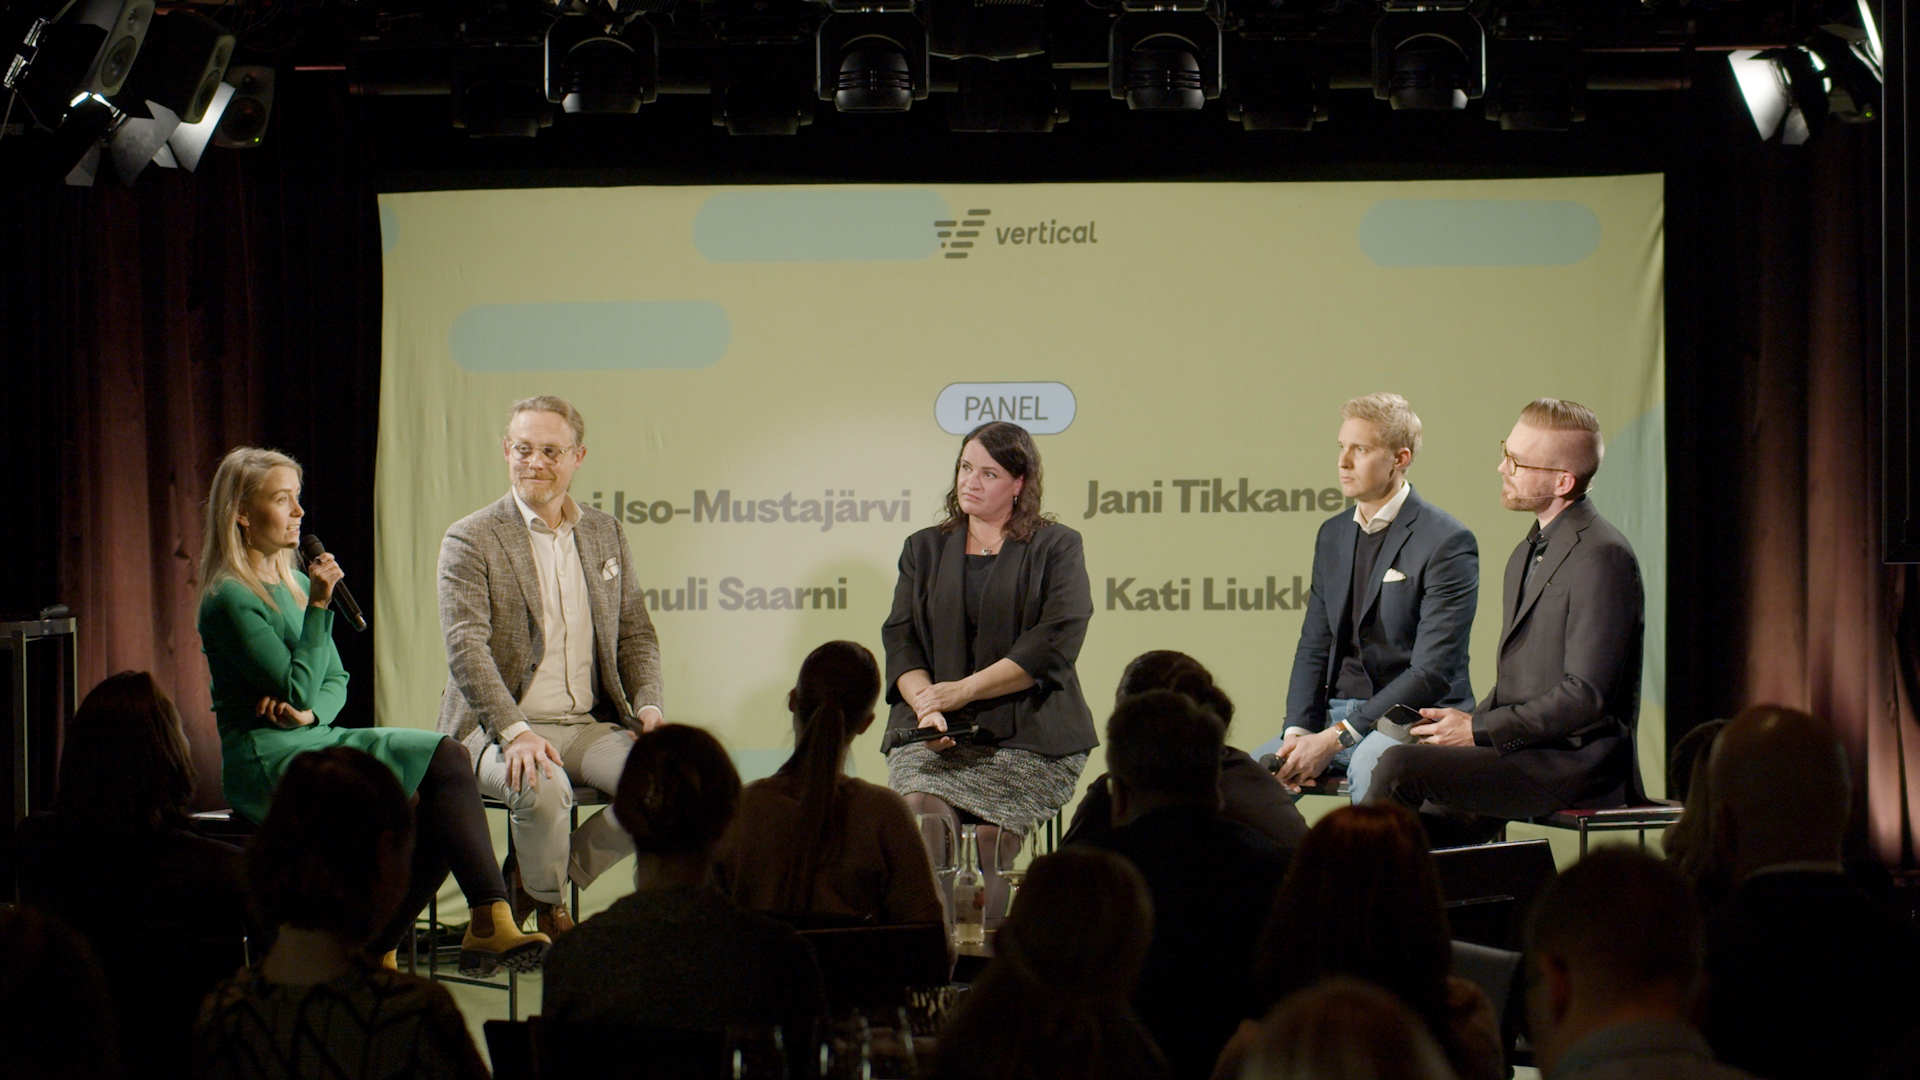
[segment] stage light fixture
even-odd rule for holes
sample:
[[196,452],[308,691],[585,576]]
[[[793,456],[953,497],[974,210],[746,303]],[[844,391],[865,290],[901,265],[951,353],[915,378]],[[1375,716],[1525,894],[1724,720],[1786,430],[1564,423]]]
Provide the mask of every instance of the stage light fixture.
[[235,45],[235,36],[214,20],[184,9],[173,9],[155,16],[148,29],[139,62],[133,69],[116,99],[116,104],[138,119],[147,101],[160,105],[180,123],[197,123],[204,115],[222,81]]
[[1802,145],[1818,131],[1829,114],[1829,97],[1833,85],[1811,51],[1801,47],[1764,50],[1735,50],[1729,54],[1729,61],[1762,141],[1770,140],[1777,129],[1784,145]]
[[222,123],[235,98],[235,87],[224,81],[217,85],[212,100],[199,121],[179,124],[167,139],[167,147],[178,166],[190,172],[195,171],[205,149]]
[[274,97],[275,75],[273,68],[259,65],[235,65],[229,67],[226,81],[234,90],[225,106],[211,139],[212,145],[223,148],[242,149],[257,147],[262,143],[269,122]]
[[1486,47],[1484,29],[1459,0],[1413,5],[1400,0],[1389,0],[1373,32],[1372,71],[1375,97],[1389,101],[1394,110],[1463,110],[1469,100],[1484,96],[1486,85]]
[[1882,72],[1874,60],[1872,51],[1864,46],[1865,34],[1852,28],[1828,26],[1809,43],[1810,62],[1821,79],[1821,88],[1827,99],[1827,113],[1834,119],[1848,123],[1867,123],[1877,118],[1882,94]]
[[925,6],[928,47],[932,56],[947,59],[980,58],[990,60],[1014,60],[1039,56],[1047,52],[1047,29],[1044,3],[1034,3],[1023,0],[985,4],[969,0],[928,0]]
[[57,128],[68,111],[90,96],[105,99],[121,92],[139,54],[154,14],[154,0],[84,0],[52,17],[29,19],[20,47],[0,75],[0,87],[17,92],[43,125]]
[[780,45],[733,46],[721,49],[713,64],[712,99],[712,122],[733,135],[792,135],[813,122],[816,102],[807,88],[815,60],[810,47],[784,44]]
[[1222,56],[1220,25],[1205,11],[1127,11],[1115,19],[1109,35],[1109,88],[1112,98],[1126,101],[1130,110],[1193,111],[1204,108],[1206,100],[1220,96]]
[[1045,58],[1019,61],[1001,61],[970,58],[958,61],[957,92],[947,101],[949,129],[956,132],[1047,132],[1071,118],[1069,100],[1054,80],[1052,68]]
[[572,13],[561,15],[547,31],[544,50],[546,95],[549,102],[561,105],[565,112],[576,114],[631,114],[655,100],[658,90],[658,40],[654,29],[642,18],[635,18],[623,27],[611,27],[597,17]]
[[816,35],[816,89],[820,99],[832,101],[838,111],[846,113],[888,113],[909,111],[914,100],[926,98],[929,88],[929,57],[925,25],[910,10],[837,12],[824,19]]

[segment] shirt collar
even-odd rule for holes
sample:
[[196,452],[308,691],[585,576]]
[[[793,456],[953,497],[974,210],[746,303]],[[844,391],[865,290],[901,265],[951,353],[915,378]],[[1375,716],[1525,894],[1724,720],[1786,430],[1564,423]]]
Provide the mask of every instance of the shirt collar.
[[1609,1062],[1651,1057],[1679,1057],[1712,1061],[1711,1046],[1693,1029],[1679,1021],[1643,1020],[1614,1025],[1591,1033],[1564,1052],[1555,1069],[1556,1075],[1575,1075],[1585,1070],[1597,1068]]
[[1411,490],[1411,485],[1402,478],[1398,491],[1369,519],[1364,517],[1359,506],[1355,507],[1353,519],[1363,533],[1372,534],[1385,529],[1394,520],[1406,501]]
[[1792,861],[1775,863],[1757,868],[1746,875],[1746,880],[1766,875],[1796,873],[1815,873],[1837,875],[1844,875],[1845,869],[1841,861],[1812,860],[1810,861]]
[[563,507],[561,524],[557,529],[548,526],[544,519],[523,500],[516,490],[510,492],[523,519],[530,531],[543,531],[558,535],[571,531],[581,517],[581,512],[576,502],[568,495],[563,495]]

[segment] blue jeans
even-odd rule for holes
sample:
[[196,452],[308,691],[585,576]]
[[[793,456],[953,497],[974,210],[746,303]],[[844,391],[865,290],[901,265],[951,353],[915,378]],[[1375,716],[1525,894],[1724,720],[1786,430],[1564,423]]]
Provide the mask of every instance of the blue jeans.
[[[1357,746],[1339,750],[1330,761],[1329,769],[1342,768],[1348,778],[1348,795],[1354,803],[1362,802],[1369,788],[1372,775],[1380,757],[1396,741],[1376,731],[1369,731]],[[1329,700],[1327,724],[1332,725],[1347,720],[1355,709],[1364,703],[1364,699],[1336,698]],[[1284,740],[1284,732],[1253,750],[1251,755],[1257,760],[1267,755],[1277,753]]]

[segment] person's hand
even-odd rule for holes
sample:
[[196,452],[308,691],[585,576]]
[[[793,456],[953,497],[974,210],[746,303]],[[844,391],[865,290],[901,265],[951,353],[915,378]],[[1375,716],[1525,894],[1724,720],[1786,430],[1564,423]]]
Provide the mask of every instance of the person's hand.
[[331,552],[320,555],[308,563],[306,570],[311,585],[309,599],[311,605],[323,609],[328,607],[333,591],[345,575]]
[[284,729],[290,729],[315,724],[316,718],[312,711],[296,709],[289,703],[266,695],[257,704],[255,714]]
[[1299,737],[1278,776],[1282,783],[1294,789],[1305,786],[1315,786],[1315,779],[1324,771],[1340,747],[1337,735],[1333,728]]
[[551,743],[529,729],[515,737],[504,749],[503,756],[508,769],[507,782],[511,790],[520,791],[529,786],[537,788],[542,773],[550,779],[554,774],[553,766],[564,768],[564,763]]
[[1474,738],[1471,715],[1456,708],[1422,708],[1418,713],[1429,722],[1412,726],[1409,730],[1410,734],[1428,744],[1441,746],[1466,747],[1474,745]]
[[643,732],[652,732],[665,722],[662,711],[655,705],[644,705],[636,712],[636,719],[640,722]]
[[[949,730],[943,713],[936,711],[921,716],[917,728],[936,728],[942,731]],[[931,741],[926,744],[931,750],[940,751],[953,747],[956,743],[948,737]]]
[[[967,704],[972,699],[960,682],[944,682],[931,684],[914,695],[912,706],[917,716],[924,718],[930,714],[953,711]],[[946,730],[943,722],[941,729]]]

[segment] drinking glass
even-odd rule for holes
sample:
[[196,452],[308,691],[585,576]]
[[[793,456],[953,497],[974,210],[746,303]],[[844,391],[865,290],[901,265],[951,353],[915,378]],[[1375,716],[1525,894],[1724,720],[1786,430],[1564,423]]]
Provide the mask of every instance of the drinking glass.
[[951,887],[957,864],[958,842],[954,819],[946,814],[932,813],[916,815],[921,837],[936,879],[937,889],[943,908],[943,919],[950,934],[952,926]]
[[725,1032],[730,1080],[788,1080],[789,1070],[782,1029],[777,1025],[762,1024],[730,1025]]
[[816,1025],[817,1068],[819,1080],[873,1080],[871,1034],[865,1018],[857,1013],[848,1018],[822,1021]]
[[995,869],[1006,885],[1006,903],[1003,915],[1010,914],[1025,875],[1028,864],[1020,861],[1027,839],[1035,834],[1037,823],[1025,823],[1016,827],[1004,827],[999,830],[992,856]]
[[912,1080],[920,1075],[910,1015],[905,1006],[889,1010],[876,1010],[866,1014],[872,1073],[875,1080]]

